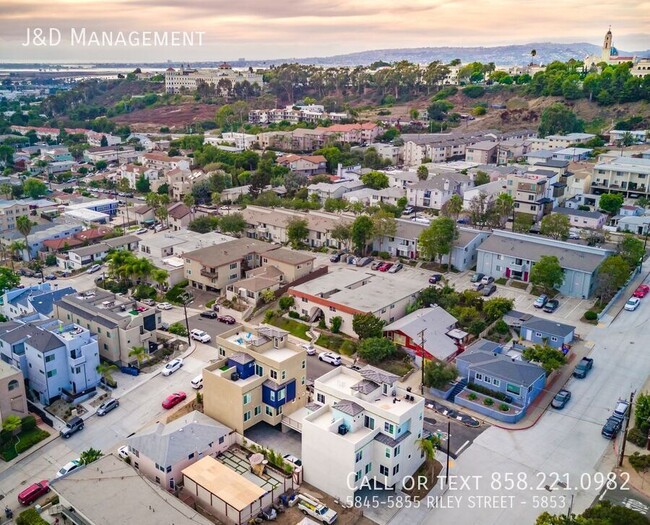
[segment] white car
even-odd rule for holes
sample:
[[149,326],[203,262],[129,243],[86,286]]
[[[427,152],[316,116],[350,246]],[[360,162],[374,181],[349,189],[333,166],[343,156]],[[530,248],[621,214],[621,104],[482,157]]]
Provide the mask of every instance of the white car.
[[99,264],[93,264],[87,271],[87,273],[90,274],[94,273],[100,270],[101,269],[101,265]]
[[310,344],[301,344],[300,347],[306,351],[307,355],[314,355],[316,354],[316,350],[314,346]]
[[60,469],[56,474],[56,478],[60,478],[76,470],[82,466],[81,460],[77,459],[78,460],[73,460],[69,462]]
[[190,333],[192,339],[196,340],[203,343],[207,343],[211,341],[211,336],[205,332],[201,330],[197,329],[193,329]]
[[125,445],[118,448],[118,456],[123,459],[127,459],[129,456],[128,451],[129,447],[126,445]]
[[147,228],[140,228],[133,233],[138,234],[144,234],[148,232]]
[[641,302],[640,298],[632,297],[625,304],[624,309],[628,311],[635,311],[639,306]]
[[178,370],[183,366],[183,362],[182,358],[176,358],[166,364],[162,371],[162,376],[168,376]]
[[161,302],[163,303],[158,303],[157,307],[162,310],[170,310],[174,307],[169,303],[167,302]]
[[329,352],[321,352],[318,357],[320,361],[326,362],[335,366],[341,366],[341,357],[335,353]]

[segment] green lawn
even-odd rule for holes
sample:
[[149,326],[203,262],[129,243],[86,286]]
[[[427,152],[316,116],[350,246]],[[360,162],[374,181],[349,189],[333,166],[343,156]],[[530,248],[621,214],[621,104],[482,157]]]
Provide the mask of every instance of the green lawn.
[[315,344],[344,355],[349,356],[353,355],[356,351],[357,346],[356,342],[337,335],[329,334],[324,334],[322,333],[317,340]]
[[[37,427],[25,432],[21,432],[18,436],[21,442],[27,442],[31,443],[30,447],[43,440],[49,436],[49,433]],[[0,457],[6,461],[10,461],[19,455],[16,453],[15,446],[18,441],[14,438],[9,442],[3,445],[0,449]]]
[[297,337],[305,340],[310,341],[311,339],[306,333],[310,327],[303,323],[292,319],[288,319],[283,317],[273,317],[268,323],[279,328],[284,330]]

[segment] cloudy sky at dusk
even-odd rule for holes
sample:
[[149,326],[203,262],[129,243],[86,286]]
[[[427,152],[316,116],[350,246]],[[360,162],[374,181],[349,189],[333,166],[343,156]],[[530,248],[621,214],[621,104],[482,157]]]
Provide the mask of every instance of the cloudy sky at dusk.
[[[360,0],[145,0],[0,0],[0,62],[33,61],[97,61],[230,60],[242,57],[256,59],[322,56],[375,49],[444,46],[498,45],[535,42],[588,42],[600,45],[607,27],[611,24],[616,47],[625,50],[650,49],[650,1],[617,0]],[[72,47],[69,43],[70,27],[100,32],[158,31],[205,32],[203,46],[167,48],[135,46],[129,47]],[[24,45],[28,29],[58,27],[62,37],[61,45],[53,47]]]

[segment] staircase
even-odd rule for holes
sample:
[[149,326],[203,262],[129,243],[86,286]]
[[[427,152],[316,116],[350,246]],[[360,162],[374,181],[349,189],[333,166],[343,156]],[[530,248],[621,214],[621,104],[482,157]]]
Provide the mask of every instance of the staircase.
[[464,378],[459,381],[458,381],[454,387],[451,391],[448,398],[449,401],[454,402],[455,400],[456,395],[457,395],[464,389],[467,384],[467,380]]

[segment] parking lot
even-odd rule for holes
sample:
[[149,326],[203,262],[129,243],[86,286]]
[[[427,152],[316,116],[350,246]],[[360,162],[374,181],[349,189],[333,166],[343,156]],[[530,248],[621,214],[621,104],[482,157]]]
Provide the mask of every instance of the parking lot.
[[[537,297],[521,289],[511,286],[497,285],[497,292],[490,297],[505,297],[514,300],[514,309],[532,314],[542,318],[559,320],[569,323],[578,327],[585,326],[581,319],[585,311],[593,306],[594,301],[559,295],[555,297],[560,303],[559,308],[553,313],[546,313],[532,305]],[[449,284],[459,291],[463,291],[468,289],[472,289],[472,284],[470,280],[474,272],[470,271],[457,274],[449,274],[445,275]],[[576,332],[581,333],[580,328]]]

